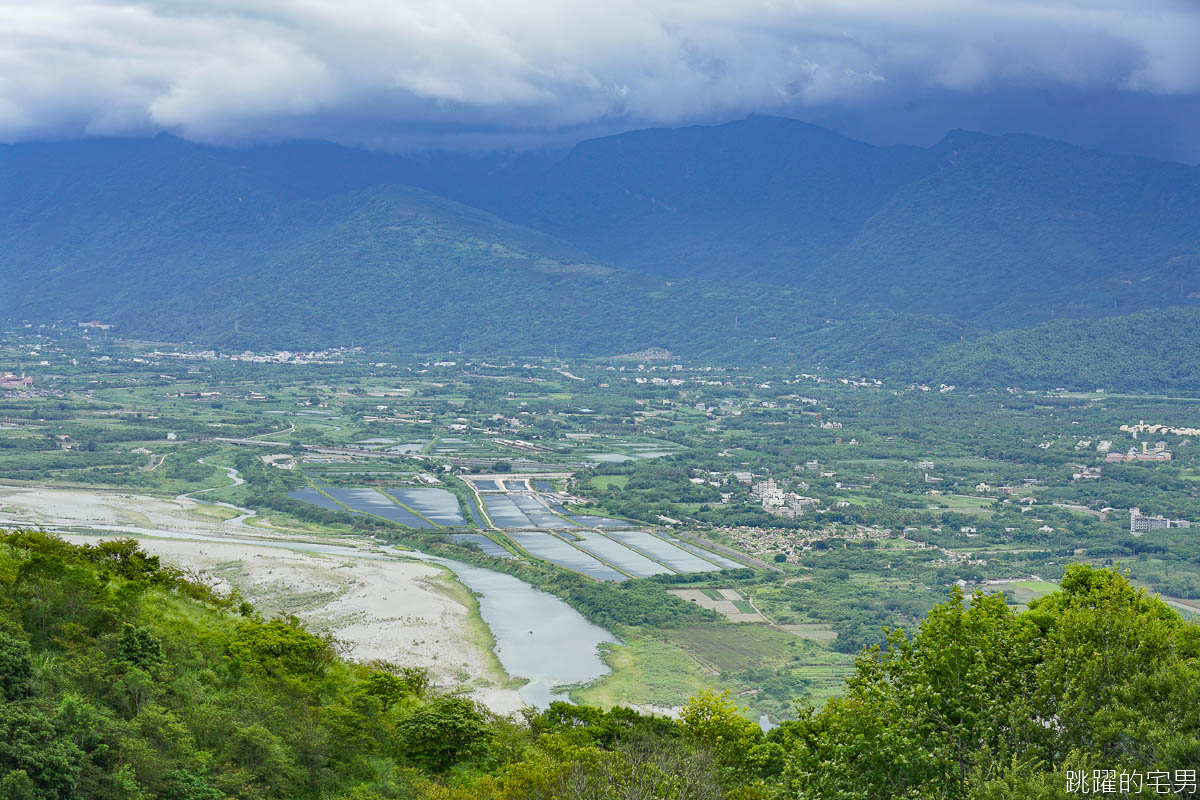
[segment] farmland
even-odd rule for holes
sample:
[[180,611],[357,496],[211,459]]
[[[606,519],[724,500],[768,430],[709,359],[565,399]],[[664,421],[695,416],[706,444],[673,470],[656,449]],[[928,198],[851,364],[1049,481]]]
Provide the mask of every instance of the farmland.
[[[614,638],[602,651],[608,674],[564,689],[580,700],[671,708],[699,688],[731,689],[754,716],[788,717],[793,695],[819,702],[836,693],[858,649],[881,641],[886,628],[910,628],[951,591],[997,593],[1020,608],[1054,590],[1067,563],[1120,564],[1136,582],[1169,597],[1184,613],[1200,600],[1200,551],[1190,530],[1172,527],[1131,535],[1128,508],[1200,523],[1200,449],[1186,434],[1156,433],[1173,458],[1156,463],[1108,463],[1105,454],[1142,446],[1128,420],[1144,420],[1181,430],[1197,423],[1200,406],[1186,397],[1059,393],[1047,387],[973,394],[829,375],[798,375],[772,368],[600,359],[563,361],[461,358],[341,349],[311,353],[226,354],[52,327],[8,330],[0,341],[0,370],[28,374],[34,385],[0,393],[0,517],[6,525],[48,525],[80,535],[149,535],[169,529],[185,535],[402,548],[513,577],[558,598]],[[213,562],[205,566],[217,580],[241,573]],[[307,607],[315,598],[297,595],[277,608]],[[35,487],[54,500],[38,504],[23,493]],[[122,511],[105,511],[85,498],[104,498]]]

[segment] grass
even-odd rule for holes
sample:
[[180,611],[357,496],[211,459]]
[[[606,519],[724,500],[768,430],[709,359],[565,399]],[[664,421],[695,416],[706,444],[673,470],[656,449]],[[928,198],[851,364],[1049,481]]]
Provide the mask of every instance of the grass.
[[[809,640],[785,631],[758,624],[740,624],[688,626],[662,631],[666,636],[701,663],[724,674],[733,674],[765,667],[775,669],[797,681],[807,681],[809,699],[818,706],[843,691],[844,681],[853,671],[853,657],[827,649],[824,644]],[[735,691],[758,687],[745,685],[730,677],[712,676],[711,680]],[[761,699],[751,704],[762,707],[765,702],[773,718],[785,709],[777,702]],[[797,691],[791,696],[799,696],[801,692]]]
[[832,631],[832,626],[828,624],[818,623],[800,623],[798,624],[791,624],[784,626],[790,633],[800,638],[818,641],[831,641],[837,638],[836,632]]
[[612,671],[607,675],[589,684],[572,690],[569,695],[574,702],[608,708],[623,703],[662,706],[679,706],[704,688],[717,689],[717,684],[710,675],[675,644],[649,637],[633,636],[626,645],[602,645],[604,659]]
[[845,680],[853,673],[853,657],[837,653],[829,652],[830,658],[827,662],[810,664],[799,666],[794,671],[797,676],[810,681],[809,699],[818,709],[830,698],[842,694]]
[[589,485],[596,489],[605,490],[614,487],[624,489],[629,480],[629,476],[623,475],[597,475],[590,478]]
[[210,504],[200,504],[190,509],[191,512],[197,514],[222,521],[232,519],[240,515],[239,511],[221,506]]
[[948,494],[933,499],[940,505],[954,512],[985,517],[993,516],[995,512],[991,507],[994,502],[992,498],[987,498]]
[[792,663],[795,655],[811,655],[812,646],[793,635],[758,624],[708,624],[665,629],[663,634],[701,662],[723,672],[735,672],[765,666],[780,666]]
[[1005,584],[996,588],[1011,589],[1018,604],[1025,604],[1034,599],[1058,590],[1058,585],[1049,582],[1028,580]]

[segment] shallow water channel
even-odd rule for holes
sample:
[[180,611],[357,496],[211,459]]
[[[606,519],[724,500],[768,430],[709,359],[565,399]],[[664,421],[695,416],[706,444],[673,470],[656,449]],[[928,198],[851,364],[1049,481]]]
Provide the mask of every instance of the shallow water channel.
[[412,551],[401,552],[445,566],[453,571],[462,583],[479,595],[480,612],[496,640],[496,654],[506,671],[513,677],[526,678],[529,682],[518,691],[527,705],[544,708],[553,700],[567,700],[566,695],[552,692],[556,686],[588,682],[610,671],[599,656],[598,647],[601,642],[617,643],[611,633],[589,621],[563,601],[512,576],[477,566]]

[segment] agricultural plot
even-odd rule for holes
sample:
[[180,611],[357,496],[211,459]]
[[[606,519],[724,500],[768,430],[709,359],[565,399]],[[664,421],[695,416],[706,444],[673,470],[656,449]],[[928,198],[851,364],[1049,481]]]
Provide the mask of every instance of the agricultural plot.
[[[623,580],[627,577],[646,577],[658,574],[714,571],[719,568],[710,562],[678,549],[650,533],[643,531],[620,531],[641,544],[640,548],[621,541],[617,537],[593,530],[577,530],[555,534],[515,529],[506,531],[511,539],[533,556],[582,573],[605,580]],[[665,555],[669,561],[656,557],[653,553]]]
[[289,493],[290,497],[333,510],[349,510],[381,517],[412,528],[463,527],[467,525],[456,496],[444,489],[429,487],[405,488],[390,488],[385,491],[369,488],[344,488],[326,487],[320,490],[304,489]]
[[551,533],[509,531],[507,535],[522,548],[534,556],[599,580],[622,581],[628,577]]
[[419,488],[388,488],[385,493],[437,525],[448,527],[461,527],[467,525],[456,496],[444,489],[427,487]]
[[573,524],[554,514],[545,506],[529,495],[514,495],[484,494],[483,498],[487,513],[495,525],[508,530],[537,528],[544,529],[558,529],[571,528]]
[[1059,589],[1058,585],[1050,582],[1033,580],[1009,582],[986,587],[990,590],[1002,590],[1007,589],[1011,590],[1014,598],[1018,604],[1026,604],[1036,598],[1053,592]]
[[435,441],[430,451],[431,454],[439,457],[456,458],[471,458],[490,457],[509,452],[507,449],[502,449],[487,439],[469,439],[458,437],[441,437]]
[[783,632],[768,627],[751,625],[737,626],[711,625],[692,625],[662,630],[666,637],[675,642],[703,663],[714,667],[722,672],[736,672],[769,665],[791,665],[794,656],[815,656],[824,657],[826,653],[814,645]]
[[681,449],[673,443],[664,441],[634,441],[619,439],[608,439],[601,441],[593,440],[587,443],[590,448],[600,445],[616,452],[597,452],[585,453],[584,457],[594,462],[601,463],[615,463],[655,458],[680,453]]
[[472,495],[467,498],[467,503],[469,510],[476,525],[481,528],[486,527],[476,501]]
[[577,534],[581,539],[576,546],[598,556],[619,569],[635,577],[648,577],[652,575],[670,573],[670,569],[626,547],[602,534],[592,531],[585,531]]
[[799,624],[788,624],[780,625],[779,627],[799,637],[816,641],[832,641],[836,639],[837,635],[830,625],[818,623],[801,623]]
[[614,530],[608,535],[624,544],[671,568],[675,572],[686,573],[715,571],[722,568],[712,561],[685,550],[645,531],[625,530]]
[[735,589],[667,589],[668,593],[704,608],[718,612],[732,622],[760,623],[768,621],[752,607]]
[[468,542],[478,545],[483,552],[488,555],[501,558],[515,558],[515,556],[499,544],[484,534],[474,533],[468,533],[466,534],[453,534],[448,537],[456,543],[461,543]]
[[328,463],[317,463],[305,462],[302,469],[306,475],[314,478],[319,482],[323,476],[347,476],[352,475],[385,478],[398,481],[412,480],[417,473],[409,465],[394,465],[386,463],[374,463],[366,466],[360,462]]
[[384,518],[405,526],[416,528],[434,528],[431,522],[402,507],[375,489],[367,488],[323,488],[325,493],[349,509]]
[[345,507],[319,491],[314,489],[302,489],[289,492],[289,497],[298,500],[312,504],[325,509],[337,511],[344,511]]
[[597,528],[623,528],[630,524],[626,521],[588,515],[566,515],[568,519],[579,524],[586,527]]
[[676,546],[694,554],[708,561],[712,561],[724,569],[734,569],[743,568],[745,565],[727,557],[717,554],[690,542],[669,536],[662,537]]

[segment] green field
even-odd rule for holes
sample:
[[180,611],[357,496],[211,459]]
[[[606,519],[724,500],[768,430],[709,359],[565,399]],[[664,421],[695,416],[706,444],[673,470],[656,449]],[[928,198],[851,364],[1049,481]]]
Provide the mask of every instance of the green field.
[[629,476],[623,475],[594,475],[589,480],[589,485],[596,489],[623,488],[628,484]]
[[1043,581],[1026,580],[1003,584],[1000,588],[1007,588],[1012,590],[1015,600],[1020,604],[1027,604],[1029,601],[1058,590],[1058,585]]
[[681,705],[702,689],[719,689],[719,684],[697,662],[671,643],[648,637],[636,637],[625,645],[610,645],[605,648],[604,657],[612,672],[599,680],[570,692],[572,701],[605,707],[627,702],[645,705],[668,706]]

